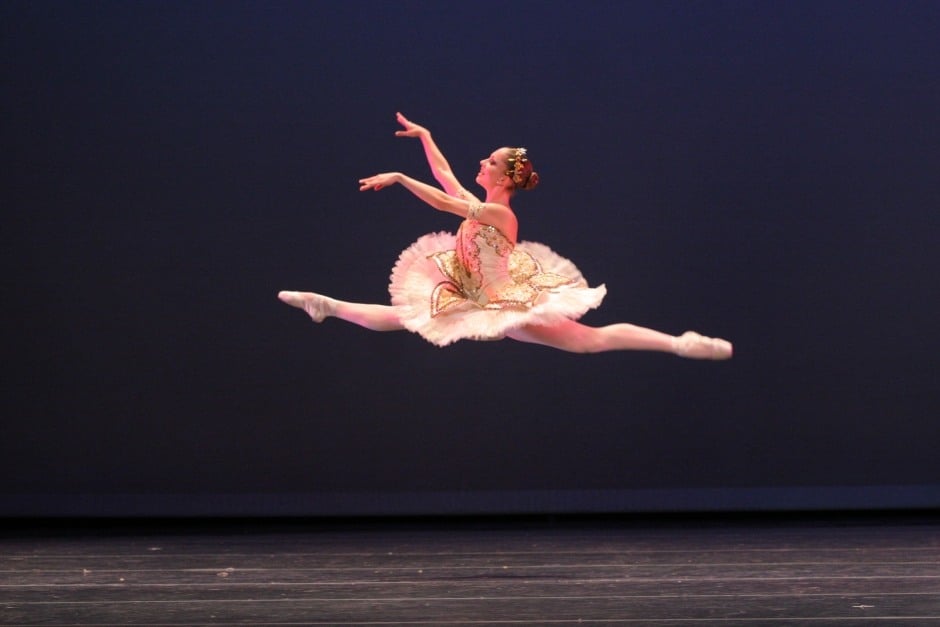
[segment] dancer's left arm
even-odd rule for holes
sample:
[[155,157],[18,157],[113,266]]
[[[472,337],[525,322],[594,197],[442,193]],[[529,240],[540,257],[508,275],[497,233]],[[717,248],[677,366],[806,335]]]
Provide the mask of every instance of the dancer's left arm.
[[402,185],[420,199],[438,210],[448,212],[466,219],[473,209],[474,217],[479,221],[496,227],[511,240],[515,241],[518,228],[516,217],[509,207],[495,203],[478,203],[451,196],[439,189],[398,172],[392,172],[374,175],[360,180],[360,191],[377,190],[396,184]]
[[429,165],[433,175],[448,195],[462,197],[468,200],[475,200],[474,196],[464,189],[454,174],[447,160],[436,144],[431,133],[428,129],[409,120],[400,112],[396,114],[397,120],[405,129],[396,131],[395,135],[401,137],[414,137],[420,139]]

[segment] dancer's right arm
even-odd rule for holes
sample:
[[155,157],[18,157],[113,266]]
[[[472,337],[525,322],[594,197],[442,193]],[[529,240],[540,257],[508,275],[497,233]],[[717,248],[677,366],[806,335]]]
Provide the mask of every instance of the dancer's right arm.
[[435,187],[407,176],[399,172],[388,172],[360,179],[360,191],[372,190],[377,191],[399,183],[420,199],[438,210],[454,214],[464,218],[473,217],[483,223],[496,227],[512,242],[516,241],[518,226],[516,217],[508,206],[495,203],[482,203],[478,201],[454,197]]
[[458,181],[445,157],[435,143],[429,130],[407,119],[400,112],[395,115],[398,121],[405,129],[396,131],[396,136],[405,137],[416,137],[420,139],[429,165],[433,175],[448,195],[458,197],[462,197],[460,193],[463,188]]

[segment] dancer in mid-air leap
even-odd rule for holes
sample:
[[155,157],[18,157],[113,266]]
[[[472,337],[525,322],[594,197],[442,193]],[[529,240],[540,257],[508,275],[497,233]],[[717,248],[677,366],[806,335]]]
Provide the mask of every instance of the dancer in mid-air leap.
[[399,184],[436,209],[454,214],[463,219],[456,234],[442,233],[424,235],[402,252],[393,270],[390,283],[391,305],[352,303],[309,292],[283,291],[277,296],[286,303],[304,310],[316,323],[333,316],[376,331],[411,330],[440,347],[461,339],[494,340],[506,337],[579,353],[625,350],[661,351],[696,359],[730,359],[733,347],[727,340],[705,337],[689,330],[679,337],[624,322],[595,328],[575,321],[590,309],[598,307],[607,291],[604,286],[589,287],[576,266],[544,245],[532,242],[517,242],[518,222],[509,202],[518,190],[532,190],[540,180],[524,148],[500,147],[481,161],[476,183],[486,192],[482,201],[462,187],[427,129],[397,114],[401,127],[396,136],[420,138],[432,172],[444,191],[395,171],[360,179],[360,191],[377,190]]

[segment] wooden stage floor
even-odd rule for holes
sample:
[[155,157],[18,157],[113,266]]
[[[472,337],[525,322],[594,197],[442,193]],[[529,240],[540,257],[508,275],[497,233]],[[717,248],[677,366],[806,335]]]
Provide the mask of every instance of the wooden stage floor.
[[0,536],[0,625],[474,625],[634,624],[639,625],[940,625],[940,513],[826,516],[570,518],[312,521],[97,521],[17,522]]

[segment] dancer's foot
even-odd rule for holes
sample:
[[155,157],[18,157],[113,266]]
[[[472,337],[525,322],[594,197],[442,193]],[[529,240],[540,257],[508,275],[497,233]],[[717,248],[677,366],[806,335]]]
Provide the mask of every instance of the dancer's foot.
[[673,352],[682,357],[698,359],[724,360],[732,357],[733,348],[731,343],[723,339],[706,337],[692,331],[687,331],[683,335],[673,339]]
[[321,322],[327,317],[333,315],[334,311],[334,301],[329,297],[310,292],[284,291],[278,292],[278,298],[286,304],[302,309],[316,322]]

